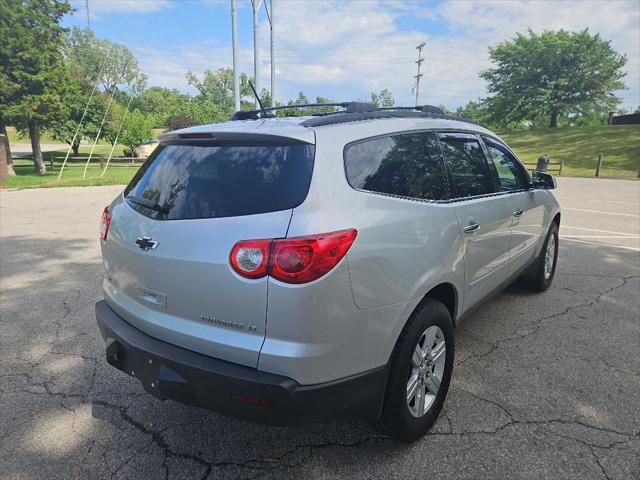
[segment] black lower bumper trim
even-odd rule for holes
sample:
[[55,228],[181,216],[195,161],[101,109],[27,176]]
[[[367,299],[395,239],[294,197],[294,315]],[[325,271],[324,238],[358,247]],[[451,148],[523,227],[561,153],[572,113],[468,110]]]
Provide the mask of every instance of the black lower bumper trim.
[[[133,327],[110,308],[105,301],[99,301],[95,307],[98,326],[105,341],[107,362],[118,369],[136,378],[142,383],[145,390],[160,399],[168,399],[260,423],[287,425],[344,415],[357,415],[371,421],[379,418],[387,382],[387,367],[381,367],[359,375],[327,383],[303,387],[290,378],[260,371],[256,369],[209,357],[156,339]],[[261,400],[258,404],[249,404],[235,400],[231,397]]]

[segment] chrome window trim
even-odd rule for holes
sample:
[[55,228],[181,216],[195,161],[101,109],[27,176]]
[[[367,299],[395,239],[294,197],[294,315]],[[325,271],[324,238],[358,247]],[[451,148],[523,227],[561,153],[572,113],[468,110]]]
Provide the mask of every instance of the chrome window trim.
[[[442,160],[447,171],[447,176],[446,176],[448,199],[438,200],[433,200],[423,199],[361,189],[354,187],[349,181],[346,169],[346,155],[347,149],[353,145],[380,138],[384,138],[390,136],[415,133],[432,132],[436,135],[436,141],[438,133],[452,134],[457,133],[476,136],[485,154],[487,164],[490,160],[487,156],[486,147],[482,135],[504,146],[514,157],[522,169],[530,180],[530,176],[520,160],[506,144],[495,136],[469,129],[469,130],[457,128],[446,129],[440,128],[430,128],[428,129],[417,129],[394,131],[390,132],[357,139],[346,143],[343,148],[343,169],[346,181],[351,189],[361,193],[415,202],[433,204],[448,204],[457,203],[479,199],[508,195],[530,191],[532,187],[506,191],[498,191],[486,194],[466,197],[454,197],[454,195],[451,174],[441,149]],[[492,166],[488,163],[490,170]]]

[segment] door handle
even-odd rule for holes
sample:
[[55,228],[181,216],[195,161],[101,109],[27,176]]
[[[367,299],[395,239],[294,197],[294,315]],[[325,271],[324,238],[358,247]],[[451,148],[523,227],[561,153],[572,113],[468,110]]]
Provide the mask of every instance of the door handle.
[[525,212],[519,208],[518,208],[514,211],[513,216],[518,217],[519,217]]
[[472,232],[478,229],[480,226],[479,224],[473,221],[471,221],[468,226],[464,227],[464,231],[467,233]]

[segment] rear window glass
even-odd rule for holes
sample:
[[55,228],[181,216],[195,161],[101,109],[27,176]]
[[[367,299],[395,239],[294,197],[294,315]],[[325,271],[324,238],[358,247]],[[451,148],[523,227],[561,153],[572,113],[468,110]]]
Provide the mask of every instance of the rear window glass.
[[180,144],[160,145],[145,162],[125,190],[125,196],[132,208],[149,217],[164,220],[210,218],[249,215],[284,210],[296,207],[303,202],[307,195],[312,174],[314,157],[314,146],[305,144],[254,146],[223,146]]

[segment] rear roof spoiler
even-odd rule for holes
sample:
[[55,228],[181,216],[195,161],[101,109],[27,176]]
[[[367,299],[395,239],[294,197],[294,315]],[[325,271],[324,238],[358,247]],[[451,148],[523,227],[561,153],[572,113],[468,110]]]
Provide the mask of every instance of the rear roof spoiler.
[[260,145],[308,144],[313,144],[313,135],[310,135],[308,140],[299,136],[288,136],[242,131],[179,131],[166,133],[158,137],[159,144],[174,143],[205,144],[214,146],[217,145],[239,145],[243,146]]

